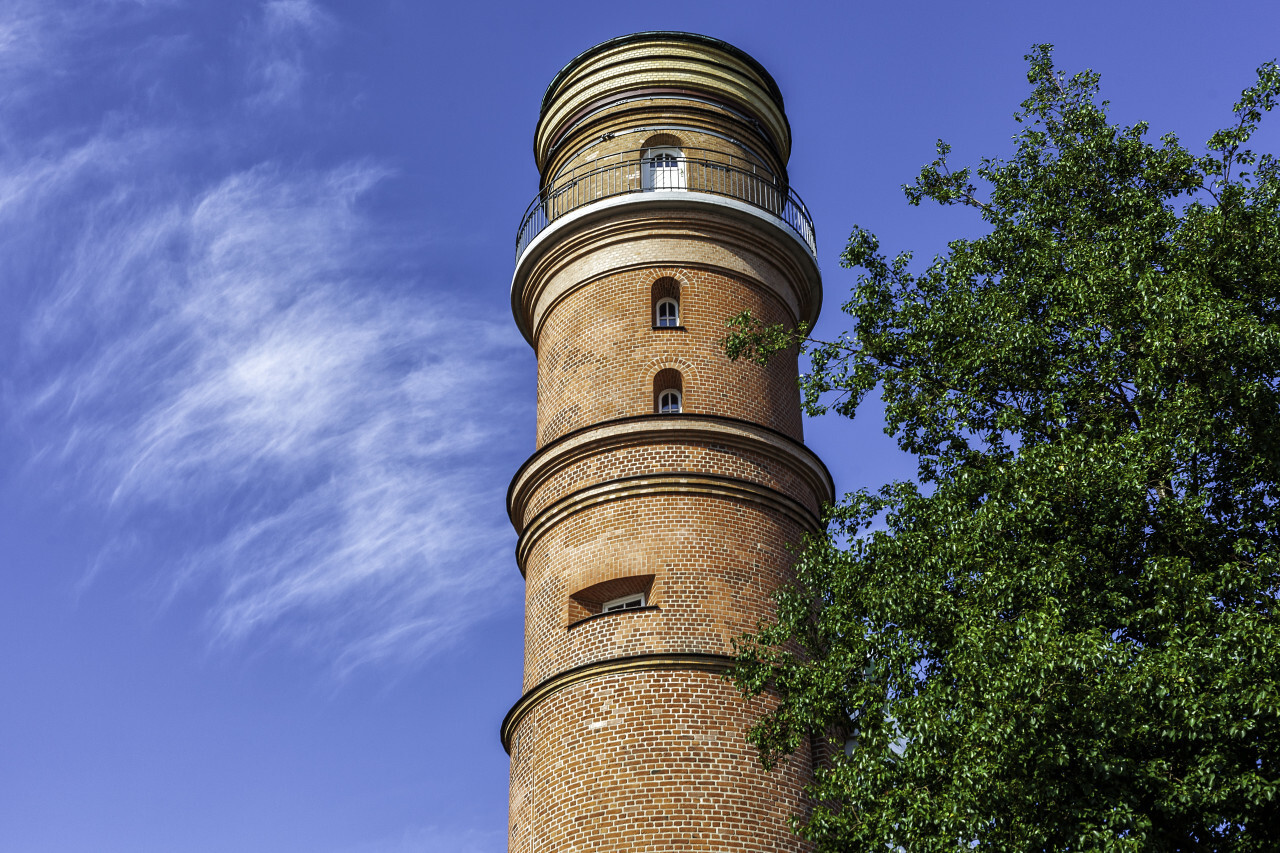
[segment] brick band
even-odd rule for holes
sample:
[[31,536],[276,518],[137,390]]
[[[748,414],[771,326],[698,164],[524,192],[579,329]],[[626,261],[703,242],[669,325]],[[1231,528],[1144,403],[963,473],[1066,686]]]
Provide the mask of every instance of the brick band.
[[622,657],[585,664],[554,675],[527,691],[513,706],[504,718],[500,731],[502,745],[509,755],[511,750],[511,737],[520,721],[541,701],[565,688],[590,679],[627,672],[662,670],[672,671],[689,670],[723,673],[728,671],[733,659],[724,655],[689,653],[675,654],[651,654]]
[[780,432],[758,424],[722,416],[681,414],[677,415],[643,415],[604,422],[569,433],[544,446],[524,463],[514,476],[508,490],[507,501],[509,516],[517,531],[524,533],[526,506],[539,487],[557,473],[592,456],[628,446],[680,442],[705,442],[743,450],[766,453],[785,464],[810,485],[816,505],[835,502],[834,485],[829,471],[817,456],[800,442]]
[[784,494],[770,487],[731,477],[697,472],[664,472],[615,479],[576,491],[538,513],[520,535],[516,548],[516,560],[523,576],[526,570],[526,559],[538,540],[557,523],[579,512],[610,502],[629,498],[662,495],[703,495],[763,505],[794,521],[803,528],[816,533],[822,530],[821,519],[808,508]]

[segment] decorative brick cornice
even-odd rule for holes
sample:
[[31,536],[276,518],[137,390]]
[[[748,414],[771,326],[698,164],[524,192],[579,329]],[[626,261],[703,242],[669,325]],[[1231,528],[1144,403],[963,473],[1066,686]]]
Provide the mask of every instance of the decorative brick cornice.
[[579,512],[613,501],[639,497],[700,495],[762,505],[790,519],[802,528],[815,533],[822,530],[821,520],[813,511],[781,492],[767,486],[732,477],[696,472],[661,472],[613,479],[575,491],[539,512],[523,530],[516,545],[516,560],[523,576],[529,553],[541,537],[559,522]]
[[584,664],[551,676],[529,690],[516,702],[506,715],[500,729],[501,742],[505,750],[510,754],[512,735],[522,719],[540,702],[563,689],[587,680],[618,674],[645,671],[701,671],[721,674],[728,671],[733,659],[727,656],[701,653],[657,653],[616,658]]
[[[833,503],[835,498],[834,484],[829,471],[819,458],[802,443],[782,433],[759,424],[732,418],[711,415],[683,414],[663,415],[647,414],[603,422],[568,433],[545,445],[525,462],[513,477],[507,493],[508,512],[514,527],[522,533],[526,530],[525,517],[527,504],[540,485],[559,472],[592,456],[622,448],[641,445],[703,442],[760,453],[774,459],[789,468],[808,484],[816,505]],[[679,476],[699,475],[690,472]]]

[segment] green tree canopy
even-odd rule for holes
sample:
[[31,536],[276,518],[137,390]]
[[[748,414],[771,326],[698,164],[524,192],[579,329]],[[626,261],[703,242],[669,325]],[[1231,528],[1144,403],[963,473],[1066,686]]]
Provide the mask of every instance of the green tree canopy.
[[1235,107],[1235,125],[1212,136],[1203,155],[1192,154],[1171,134],[1152,142],[1146,125],[1112,125],[1092,72],[1067,77],[1054,69],[1048,45],[1028,57],[1031,94],[1022,105],[1014,155],[952,171],[946,145],[905,191],[912,205],[927,199],[974,212],[985,222],[985,237],[955,240],[927,268],[915,273],[908,253],[888,261],[871,232],[855,228],[842,262],[859,273],[847,304],[852,329],[833,342],[806,340],[806,329],[765,328],[746,314],[731,323],[729,355],[759,360],[798,343],[810,352],[812,368],[802,381],[807,409],[850,416],[879,388],[890,434],[919,459],[919,479],[852,494],[831,511],[828,537],[808,540],[798,557],[796,585],[780,594],[778,618],[743,643],[734,676],[746,693],[776,692],[779,705],[750,734],[768,764],[815,738],[834,753],[817,772],[813,809],[798,825],[824,851],[908,851],[1276,850],[1280,842],[1280,529],[1280,165],[1245,148],[1280,93],[1280,68],[1269,62]]

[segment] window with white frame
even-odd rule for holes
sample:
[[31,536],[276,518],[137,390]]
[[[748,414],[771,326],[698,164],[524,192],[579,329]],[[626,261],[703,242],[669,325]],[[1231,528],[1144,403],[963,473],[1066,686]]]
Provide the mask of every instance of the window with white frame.
[[634,609],[643,608],[646,604],[646,595],[642,592],[618,598],[604,602],[601,608],[601,612],[604,613]]
[[676,368],[664,368],[655,374],[653,380],[653,412],[661,414],[680,413],[683,409],[682,401],[684,386],[682,375]]
[[674,327],[679,326],[679,308],[677,300],[673,298],[668,297],[658,300],[656,307],[656,312],[655,325],[658,327]]
[[650,148],[646,157],[647,165],[645,171],[645,188],[657,190],[683,189],[686,185],[685,176],[685,163],[679,148]]

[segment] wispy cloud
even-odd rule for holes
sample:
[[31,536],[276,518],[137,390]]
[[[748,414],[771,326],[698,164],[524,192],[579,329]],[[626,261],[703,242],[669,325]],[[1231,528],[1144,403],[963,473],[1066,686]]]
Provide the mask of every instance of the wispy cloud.
[[336,25],[333,19],[311,0],[270,0],[261,6],[246,25],[249,56],[246,68],[246,77],[250,89],[249,104],[256,107],[269,108],[294,102],[308,77],[307,61],[311,49],[333,35]]
[[345,849],[341,853],[496,853],[506,849],[507,840],[505,827],[484,830],[452,829],[443,827],[431,826],[408,829],[398,836]]
[[[55,0],[5,0],[0,5],[0,108],[11,108],[34,95],[65,84],[74,78],[77,71],[91,65],[120,68],[113,51],[100,49],[85,51],[84,46],[105,30],[120,28],[180,5],[183,0],[88,0],[72,3],[60,3]],[[148,58],[137,43],[129,46],[131,64],[145,64]]]
[[510,537],[494,514],[502,474],[489,469],[484,449],[508,442],[512,413],[502,411],[513,338],[504,325],[473,318],[468,307],[437,295],[394,292],[362,277],[361,269],[389,247],[357,209],[361,195],[384,175],[375,166],[355,165],[327,172],[289,175],[265,166],[234,175],[183,205],[143,206],[134,218],[121,220],[123,203],[110,204],[111,227],[91,227],[67,253],[69,262],[56,290],[28,327],[28,350],[47,372],[22,409],[31,431],[46,437],[42,458],[60,470],[78,472],[81,484],[118,518],[170,517],[193,538],[174,582],[183,586],[216,577],[220,595],[209,616],[216,636],[232,642],[267,632],[322,646],[342,670],[370,661],[416,657],[474,619],[483,588],[510,562]]
[[[9,381],[13,428],[31,447],[30,475],[62,482],[112,530],[86,578],[91,582],[121,563],[143,560],[167,594],[205,600],[211,640],[231,644],[268,638],[305,647],[343,673],[367,663],[421,659],[491,609],[494,578],[511,571],[511,534],[500,511],[507,463],[493,450],[511,445],[510,425],[529,418],[512,410],[511,361],[522,356],[504,319],[486,320],[423,273],[408,273],[421,242],[378,216],[370,197],[391,175],[376,163],[351,162],[307,170],[271,160],[194,179],[183,166],[204,153],[208,139],[153,117],[85,126],[75,145],[30,138],[0,157],[0,273],[4,288],[22,292],[21,342]],[[264,45],[255,56],[304,63],[299,37],[334,26],[311,2],[278,0],[260,8]],[[266,74],[258,92],[284,98],[289,92]],[[229,127],[215,145],[225,149],[238,135]]]
[[19,0],[13,0],[0,9],[0,74],[14,75],[38,64],[43,53],[43,19],[36,4]]

